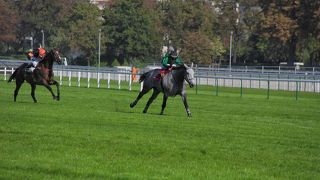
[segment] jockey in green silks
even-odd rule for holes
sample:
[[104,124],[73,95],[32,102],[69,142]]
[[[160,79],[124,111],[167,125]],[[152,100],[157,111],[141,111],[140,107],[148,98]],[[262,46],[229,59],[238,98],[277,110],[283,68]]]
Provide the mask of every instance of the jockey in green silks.
[[183,63],[181,59],[178,55],[178,54],[174,49],[174,48],[170,46],[167,53],[165,55],[162,59],[161,64],[161,68],[164,69],[170,69],[168,68],[173,67],[177,65],[182,65]]
[[176,67],[176,65],[183,65],[183,63],[179,56],[179,52],[175,51],[173,47],[171,46],[170,46],[167,53],[164,56],[161,61],[161,65],[160,74],[156,76],[156,79],[161,79],[164,75],[172,70],[172,68]]

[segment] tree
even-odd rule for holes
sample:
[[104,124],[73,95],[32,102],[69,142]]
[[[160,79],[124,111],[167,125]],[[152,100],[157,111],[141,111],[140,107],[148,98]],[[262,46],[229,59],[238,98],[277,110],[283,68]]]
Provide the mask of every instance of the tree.
[[151,20],[152,16],[149,10],[145,8],[142,0],[119,0],[114,2],[110,8],[106,8],[103,15],[105,21],[103,25],[103,31],[105,34],[107,40],[106,47],[107,54],[110,58],[109,64],[111,64],[113,60],[118,60],[121,65],[126,62],[130,64],[137,60],[146,61],[156,49],[160,49],[156,40],[155,36],[158,36],[156,31],[153,29],[154,25]]
[[[12,43],[16,41],[16,35],[17,27],[19,20],[16,14],[16,13],[12,7],[12,1],[4,0],[0,0],[0,13],[1,11],[0,18],[0,25],[1,23],[0,30],[0,43],[3,45],[5,45],[9,46],[10,43]],[[6,49],[10,49],[8,48],[3,48]]]
[[[317,16],[319,9],[319,1],[296,0],[290,1],[289,0],[283,1],[270,0],[268,1],[260,1],[264,16],[260,24],[261,26],[260,31],[262,34],[262,38],[267,39],[274,45],[281,44],[284,50],[288,64],[292,65],[296,61],[301,61],[304,59],[299,58],[298,52],[308,45],[306,39],[314,38],[319,40],[319,16]],[[300,43],[301,47],[298,46]]]
[[209,37],[202,33],[196,32],[189,32],[185,34],[186,37],[184,38],[183,45],[183,50],[181,55],[184,57],[188,57],[184,60],[185,63],[189,63],[193,62],[197,64],[209,64],[213,63],[213,59],[221,56],[225,51],[222,44],[219,39],[214,39],[211,41]]
[[[213,58],[221,55],[220,53],[224,52],[221,41],[212,30],[216,19],[214,12],[213,6],[209,3],[205,1],[200,1],[194,0],[190,1],[176,0],[169,1],[162,1],[158,7],[161,10],[162,18],[163,33],[166,38],[163,45],[171,45],[182,48],[182,52],[181,55],[185,62],[192,62],[204,64],[208,64],[212,63]],[[215,47],[219,48],[216,52],[214,48]]]
[[6,42],[10,42],[15,41],[16,37],[15,35],[16,27],[18,22],[18,18],[15,12],[11,6],[13,4],[9,3],[12,1],[3,0],[0,0],[0,13],[1,11],[0,18],[0,25],[1,23],[0,30],[0,41]]
[[81,60],[79,63],[83,65],[87,64],[89,66],[94,63],[97,46],[99,29],[101,28],[102,20],[98,18],[101,17],[98,7],[88,2],[81,2],[75,4],[72,9],[69,18],[68,16],[67,24],[65,32],[68,45],[69,49],[74,53],[84,57],[79,59],[85,60],[86,64]]
[[46,48],[51,48],[51,41],[56,36],[56,32],[65,24],[66,18],[71,10],[75,0],[54,0],[56,1],[46,0],[39,1],[31,0],[24,0],[22,1],[15,1],[15,7],[17,14],[21,20],[19,24],[19,29],[17,33],[17,37],[19,38],[21,46],[24,41],[25,37],[32,36],[34,41],[34,46],[37,47],[41,44],[42,40],[42,29],[45,35]]

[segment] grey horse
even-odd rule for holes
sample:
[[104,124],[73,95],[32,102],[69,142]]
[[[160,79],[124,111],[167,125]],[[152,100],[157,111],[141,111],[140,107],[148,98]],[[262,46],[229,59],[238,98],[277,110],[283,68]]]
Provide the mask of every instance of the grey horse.
[[160,92],[164,92],[162,107],[160,115],[162,115],[166,106],[166,103],[169,96],[173,97],[177,95],[181,96],[188,116],[190,117],[191,113],[187,101],[185,85],[184,81],[186,80],[191,88],[194,86],[194,73],[193,69],[184,64],[176,67],[171,71],[165,75],[160,79],[154,78],[160,73],[160,69],[155,69],[147,72],[141,75],[139,81],[140,83],[143,82],[143,88],[137,97],[130,105],[132,109],[142,97],[145,94],[151,89],[153,89],[153,94],[149,99],[142,113],[146,113],[150,105]]

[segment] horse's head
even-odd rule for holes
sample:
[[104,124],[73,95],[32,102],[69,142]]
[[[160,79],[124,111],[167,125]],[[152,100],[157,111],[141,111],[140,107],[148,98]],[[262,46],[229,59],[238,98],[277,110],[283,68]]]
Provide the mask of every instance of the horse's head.
[[61,65],[62,61],[59,50],[58,49],[54,49],[50,51],[50,54],[51,52],[54,60],[54,61],[58,63],[59,65],[60,63]]
[[54,50],[50,50],[39,63],[39,64],[43,64],[46,67],[52,68],[53,62],[58,62],[56,63],[61,64],[62,62],[60,54],[58,50],[56,49],[52,49]]
[[184,78],[188,83],[191,88],[194,86],[194,73],[193,69],[189,67],[185,64],[184,63],[185,70],[186,68],[186,73],[184,73]]

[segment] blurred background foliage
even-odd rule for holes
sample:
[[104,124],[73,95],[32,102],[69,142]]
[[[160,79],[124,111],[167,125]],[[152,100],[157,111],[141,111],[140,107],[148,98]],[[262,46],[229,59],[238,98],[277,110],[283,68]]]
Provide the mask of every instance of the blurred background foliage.
[[98,57],[98,43],[99,35],[101,31],[101,62],[102,66],[127,65],[141,65],[160,61],[163,47],[171,45],[177,48],[181,48],[181,57],[187,63],[194,63],[207,65],[212,64],[226,64],[229,60],[230,35],[232,31],[232,60],[234,64],[243,65],[277,65],[281,62],[287,62],[289,66],[296,62],[302,62],[310,66],[318,66],[320,62],[320,2],[315,0],[285,0],[281,1],[273,0],[179,0],[106,0],[101,9],[94,1],[82,0],[14,0],[0,0],[0,55],[8,57],[23,57],[24,52],[31,48],[42,46],[42,40],[44,36],[44,48],[49,49],[57,47],[68,59],[71,64],[96,66]]

